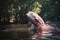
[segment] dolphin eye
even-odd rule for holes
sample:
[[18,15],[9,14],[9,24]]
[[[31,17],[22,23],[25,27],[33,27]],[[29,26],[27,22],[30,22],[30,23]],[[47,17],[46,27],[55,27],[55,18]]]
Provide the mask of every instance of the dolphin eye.
[[31,15],[33,14],[32,12]]

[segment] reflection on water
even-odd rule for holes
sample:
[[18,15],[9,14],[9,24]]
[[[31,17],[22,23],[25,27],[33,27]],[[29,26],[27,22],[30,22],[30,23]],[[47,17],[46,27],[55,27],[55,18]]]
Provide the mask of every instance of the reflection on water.
[[[0,30],[2,30],[2,31],[0,31],[0,40],[60,40],[60,31],[59,31],[59,27],[60,25],[59,24],[48,24],[55,28],[56,30],[53,32],[52,33],[44,33],[45,34],[37,39],[32,39],[30,38],[31,34],[28,32],[29,31],[29,28],[26,27],[24,28],[24,27],[21,27],[19,25],[17,26],[16,25],[14,26],[14,25],[11,26],[11,25],[5,28],[5,27],[3,27],[4,29],[0,29]],[[24,25],[24,26],[26,26]],[[10,29],[9,28],[10,27]],[[13,26],[13,27],[12,26]],[[16,26],[16,27],[15,26]],[[18,26],[19,26],[19,27]],[[12,28],[11,28],[12,27]]]

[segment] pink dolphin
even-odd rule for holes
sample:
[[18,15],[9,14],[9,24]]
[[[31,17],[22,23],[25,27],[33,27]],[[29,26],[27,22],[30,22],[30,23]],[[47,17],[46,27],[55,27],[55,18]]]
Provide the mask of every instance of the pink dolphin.
[[31,11],[30,11],[26,14],[31,21],[31,23],[33,23],[37,29],[37,34],[36,32],[34,36],[31,36],[36,38],[42,35],[44,34],[42,33],[47,33],[52,32],[52,30],[53,28],[46,26],[46,25],[42,18],[37,14]]

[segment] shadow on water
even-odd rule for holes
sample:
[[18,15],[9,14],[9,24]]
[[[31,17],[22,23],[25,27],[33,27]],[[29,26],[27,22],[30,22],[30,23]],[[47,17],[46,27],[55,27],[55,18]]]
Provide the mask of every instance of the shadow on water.
[[11,25],[5,25],[1,27],[3,29],[0,29],[1,30],[0,33],[0,40],[28,40],[29,37],[28,28],[26,24],[15,24],[17,25],[13,24]]
[[[36,39],[29,39],[31,35],[30,34],[28,31],[29,30],[26,24],[21,25],[23,24],[19,25],[21,24],[15,24],[17,25],[13,24],[11,25],[6,25],[8,26],[5,25],[0,28],[0,40],[60,40],[60,34],[59,30],[55,30],[54,32],[50,33],[46,34],[48,35],[42,36],[40,38]],[[56,29],[58,29],[60,25],[60,24],[47,24],[52,26]]]

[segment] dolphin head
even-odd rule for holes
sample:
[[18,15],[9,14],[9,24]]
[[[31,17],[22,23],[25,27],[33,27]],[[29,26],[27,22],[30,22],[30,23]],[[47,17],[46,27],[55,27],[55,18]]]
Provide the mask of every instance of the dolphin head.
[[35,16],[34,16],[32,11],[30,11],[25,15],[27,15],[29,19],[34,20],[35,20]]
[[39,20],[36,19],[37,16],[34,14],[37,14],[31,11],[30,11],[26,14],[28,18],[32,23],[36,24]]
[[44,25],[44,22],[42,18],[37,14],[31,11],[30,11],[26,14],[29,19],[33,21],[32,22],[36,23],[40,23],[40,24]]

